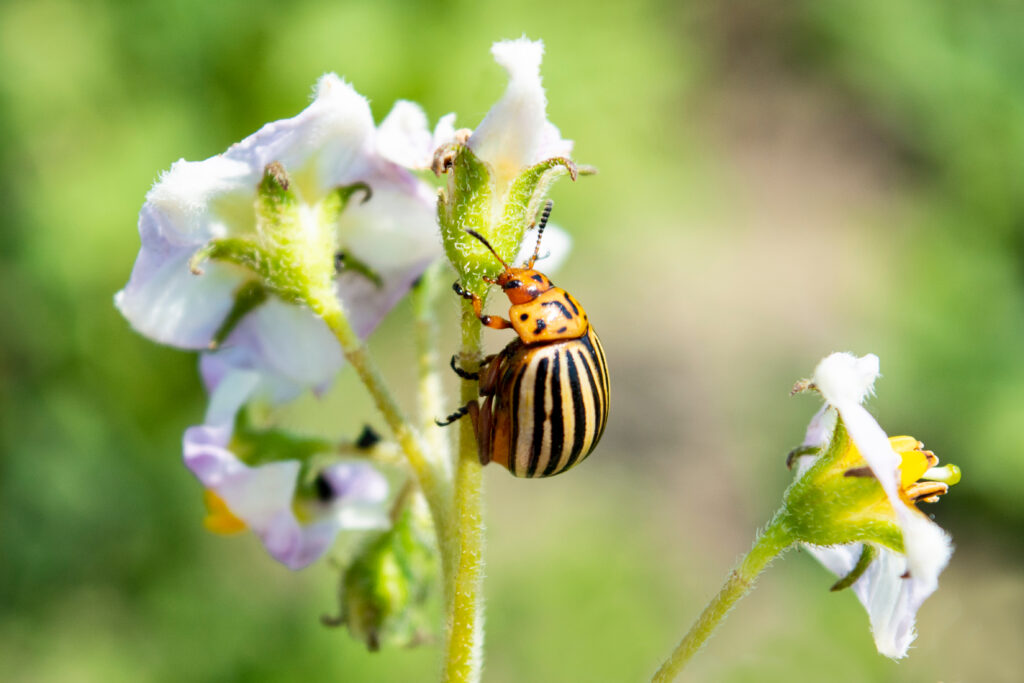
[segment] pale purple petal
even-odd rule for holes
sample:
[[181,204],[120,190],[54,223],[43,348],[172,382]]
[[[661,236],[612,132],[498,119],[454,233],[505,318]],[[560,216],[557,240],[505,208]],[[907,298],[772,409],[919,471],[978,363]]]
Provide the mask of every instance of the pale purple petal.
[[388,492],[387,480],[375,468],[368,464],[360,462],[334,464],[324,469],[321,474],[331,490],[334,501],[343,503],[356,502],[381,503],[386,499]]
[[178,246],[162,234],[155,224],[155,211],[147,205],[140,215],[139,227],[142,244],[128,284],[114,296],[115,305],[137,331],[161,343],[192,349],[206,348],[232,305],[235,291],[242,281],[237,267],[218,263],[205,263],[201,276],[192,273],[188,265],[197,245]]
[[245,163],[261,175],[267,164],[278,161],[293,175],[303,200],[310,203],[318,201],[332,188],[359,180],[367,171],[373,143],[374,125],[368,102],[347,83],[330,72],[319,79],[314,101],[297,116],[267,124],[254,134],[229,149],[224,157]]
[[426,169],[430,166],[435,148],[433,136],[428,128],[427,118],[420,106],[412,102],[401,100],[396,102],[391,111],[380,124],[376,137],[376,148],[381,157],[406,168]]

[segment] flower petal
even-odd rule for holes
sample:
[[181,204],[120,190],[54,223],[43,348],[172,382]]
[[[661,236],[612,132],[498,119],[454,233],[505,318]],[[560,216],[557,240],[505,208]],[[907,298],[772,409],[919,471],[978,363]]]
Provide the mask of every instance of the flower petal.
[[[337,343],[324,322],[307,309],[285,303],[276,297],[272,297],[242,319],[225,341],[221,350],[203,355],[221,357],[220,362],[236,368],[252,369],[266,376],[265,393],[277,403],[294,397],[308,386],[325,390],[343,365],[343,356]],[[214,384],[207,387],[211,390],[216,389]]]
[[207,347],[232,305],[235,291],[245,276],[234,266],[213,262],[204,264],[202,275],[192,274],[188,263],[197,246],[178,246],[163,234],[155,223],[160,219],[152,207],[145,207],[140,216],[141,248],[127,286],[115,295],[114,304],[136,331],[161,343],[189,349],[202,349]]
[[[572,247],[572,239],[569,233],[557,226],[549,223],[545,229],[536,268],[549,275],[558,271],[567,259]],[[528,263],[536,246],[536,229],[526,233],[519,252],[512,263],[519,264]]]
[[491,165],[500,177],[514,177],[519,169],[523,169],[549,157],[540,155],[558,151],[554,156],[562,156],[562,151],[572,144],[562,140],[558,130],[546,121],[546,96],[541,83],[540,68],[543,52],[543,42],[522,39],[495,43],[491,50],[495,60],[508,71],[509,81],[505,94],[494,106],[470,137],[468,145],[478,157]]
[[824,398],[827,403],[836,406],[849,403],[860,404],[872,393],[874,381],[879,377],[879,358],[873,354],[868,354],[860,358],[844,351],[829,355],[819,363],[813,374],[812,381]]
[[[856,358],[850,354],[838,353],[825,358],[816,369],[812,380],[827,402],[825,409],[816,414],[808,429],[807,441],[827,437],[826,416],[835,408],[851,439],[881,485],[894,511],[902,534],[904,554],[881,547],[879,555],[852,587],[868,612],[878,651],[891,658],[904,657],[915,636],[914,623],[917,611],[925,599],[937,589],[939,576],[952,555],[952,544],[948,535],[900,495],[900,467],[902,459],[893,449],[887,435],[861,403],[871,392],[879,371],[878,357],[872,355]],[[862,548],[861,543],[824,549],[807,546],[823,564],[840,576],[848,574],[856,564]]]
[[399,99],[377,129],[376,142],[377,152],[384,158],[403,167],[422,169],[429,167],[435,149],[434,138],[428,129],[427,118],[422,109],[415,103]]
[[233,146],[224,154],[226,158],[243,162],[261,176],[266,165],[275,161],[280,162],[298,185],[305,202],[312,203],[319,201],[330,189],[359,180],[367,171],[374,132],[374,124],[368,101],[334,73],[327,73],[317,83],[315,100],[296,117],[267,124],[254,134]]
[[[881,654],[895,659],[905,657],[911,644],[916,637],[915,624],[916,613],[927,597],[937,588],[937,584],[930,584],[912,576],[904,579],[907,569],[907,558],[884,547],[878,547],[878,555],[862,576],[853,584],[852,589],[867,611],[877,649]],[[829,547],[805,546],[812,555],[839,577],[846,576],[855,567],[863,548],[860,543],[843,546]]]

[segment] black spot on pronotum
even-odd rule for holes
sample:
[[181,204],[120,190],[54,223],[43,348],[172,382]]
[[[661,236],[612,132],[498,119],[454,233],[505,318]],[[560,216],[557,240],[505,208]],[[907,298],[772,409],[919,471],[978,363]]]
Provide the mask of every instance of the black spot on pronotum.
[[542,303],[543,306],[554,306],[558,308],[563,316],[568,319],[572,319],[573,315],[566,306],[559,301],[547,301]]
[[572,298],[568,292],[565,292],[564,296],[566,300],[569,304],[575,314],[579,315],[579,311]]
[[545,330],[547,326],[546,322],[542,319],[538,319],[536,322],[536,327],[533,334],[539,334]]
[[360,449],[368,449],[380,442],[381,436],[369,425],[364,425],[364,426],[360,434],[355,441],[355,446]]
[[525,313],[523,313],[519,315],[520,320],[525,321],[529,319],[529,314]]
[[531,276],[532,279],[541,284],[544,282],[543,278],[544,277],[539,274],[535,274]]
[[514,279],[505,283],[502,287],[503,290],[514,289],[522,287],[524,285],[520,280]]
[[558,329],[558,333],[565,333],[567,330],[567,326],[562,326],[562,327]]

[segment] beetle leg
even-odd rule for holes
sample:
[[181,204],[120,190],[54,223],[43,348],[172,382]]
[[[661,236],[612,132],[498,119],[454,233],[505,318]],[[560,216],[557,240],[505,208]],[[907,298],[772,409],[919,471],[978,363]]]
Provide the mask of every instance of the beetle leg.
[[453,285],[453,289],[459,296],[472,302],[474,313],[483,325],[496,329],[505,329],[513,327],[512,322],[497,316],[492,316],[484,314],[483,309],[483,303],[479,296],[465,290],[457,280]]
[[[480,376],[480,372],[469,372],[458,365],[456,360],[459,354],[453,354],[450,361],[450,365],[453,371],[461,378],[469,380],[479,380]],[[500,354],[491,354],[483,359],[478,366],[481,370],[494,360]]]
[[450,365],[453,371],[461,378],[469,380],[477,380],[481,377],[479,372],[469,372],[456,365],[456,360],[457,354],[451,356]]
[[466,415],[477,412],[478,406],[477,401],[473,400],[460,408],[450,415],[446,417],[443,421],[435,419],[435,424],[441,427],[447,426],[457,421]]

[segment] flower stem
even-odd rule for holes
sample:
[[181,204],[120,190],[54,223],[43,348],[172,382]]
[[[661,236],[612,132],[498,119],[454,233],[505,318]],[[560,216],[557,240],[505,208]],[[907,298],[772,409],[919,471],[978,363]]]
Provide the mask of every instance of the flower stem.
[[[448,683],[476,683],[481,678],[484,616],[483,609],[484,540],[482,467],[478,457],[476,436],[470,419],[463,419],[460,424],[458,457],[455,480],[455,507],[458,553],[448,615],[445,670],[442,680]],[[462,359],[481,358],[481,326],[468,304],[463,306],[461,355]],[[474,381],[463,380],[460,396],[463,404],[477,399],[478,387]]]
[[439,348],[440,332],[435,311],[442,277],[448,268],[443,262],[437,261],[426,270],[412,289],[412,301],[415,324],[415,335],[418,369],[418,415],[421,429],[432,453],[444,469],[445,476],[451,476],[449,443],[445,431],[434,422],[445,414],[444,396],[440,371]]
[[[444,414],[443,389],[440,373],[439,346],[440,333],[435,311],[441,279],[446,270],[445,264],[439,261],[426,270],[412,290],[412,298],[418,371],[418,416],[422,431],[434,457],[435,466],[446,481],[450,481],[452,476],[451,452],[447,435],[434,421]],[[457,560],[457,542],[456,531],[449,522],[445,527],[435,527],[440,556],[445,606],[452,605],[455,582],[455,564]],[[445,504],[453,505],[449,496]]]
[[769,564],[772,560],[790,547],[794,540],[781,522],[781,517],[777,515],[755,541],[752,549],[732,572],[719,592],[707,606],[670,656],[654,675],[651,683],[668,683],[674,680],[692,656],[699,650],[725,617],[735,603],[752,589],[756,578]]
[[[450,482],[441,472],[429,456],[422,438],[402,411],[391,394],[380,372],[365,346],[351,326],[340,304],[333,294],[314,301],[314,308],[337,339],[347,360],[351,364],[366,387],[406,456],[415,474],[430,508],[435,525],[439,531],[451,528]],[[444,539],[440,541],[443,551]]]

